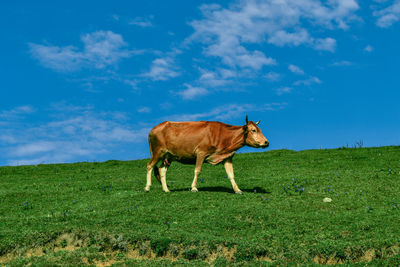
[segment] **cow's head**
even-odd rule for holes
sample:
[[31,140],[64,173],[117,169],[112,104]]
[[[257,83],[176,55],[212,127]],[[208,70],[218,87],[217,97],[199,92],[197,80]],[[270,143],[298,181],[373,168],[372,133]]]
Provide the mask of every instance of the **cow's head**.
[[259,121],[255,123],[252,121],[248,121],[248,117],[246,114],[246,125],[243,126],[244,131],[245,135],[245,145],[253,147],[258,148],[260,147],[265,148],[269,146],[269,142],[266,138],[261,132],[261,131],[257,125],[261,122]]

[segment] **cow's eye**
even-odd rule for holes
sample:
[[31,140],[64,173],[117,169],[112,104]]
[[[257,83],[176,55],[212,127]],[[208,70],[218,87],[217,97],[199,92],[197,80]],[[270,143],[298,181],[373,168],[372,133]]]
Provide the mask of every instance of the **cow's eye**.
[[257,131],[254,129],[251,131],[255,133]]

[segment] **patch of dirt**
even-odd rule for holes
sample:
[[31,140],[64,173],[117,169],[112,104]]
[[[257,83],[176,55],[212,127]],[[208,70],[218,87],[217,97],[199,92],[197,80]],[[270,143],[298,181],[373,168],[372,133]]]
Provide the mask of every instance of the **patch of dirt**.
[[26,253],[26,256],[29,257],[35,256],[39,256],[39,257],[44,255],[43,248],[41,247],[38,247],[29,249],[28,250]]
[[368,262],[373,260],[374,258],[375,260],[376,254],[375,249],[371,249],[367,250],[364,254],[362,258],[362,261],[366,261]]
[[77,238],[77,236],[71,233],[65,233],[61,235],[54,241],[54,252],[61,251],[59,250],[73,251],[82,247],[84,242],[82,239]]

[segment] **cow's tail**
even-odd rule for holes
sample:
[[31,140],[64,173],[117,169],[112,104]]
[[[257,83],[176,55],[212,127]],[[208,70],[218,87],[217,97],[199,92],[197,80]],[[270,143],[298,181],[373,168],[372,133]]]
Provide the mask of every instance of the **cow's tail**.
[[161,184],[160,174],[159,171],[159,167],[158,169],[157,165],[154,165],[153,169],[154,173],[155,176],[160,184]]

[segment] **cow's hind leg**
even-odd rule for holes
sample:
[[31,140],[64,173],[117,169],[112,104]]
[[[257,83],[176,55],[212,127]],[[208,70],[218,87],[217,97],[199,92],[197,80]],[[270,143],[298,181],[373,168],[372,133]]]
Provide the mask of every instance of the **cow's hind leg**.
[[160,173],[162,188],[164,192],[170,192],[167,186],[166,179],[166,173],[169,165],[164,162],[160,169],[159,168]]
[[234,179],[234,175],[233,168],[232,159],[230,158],[224,162],[224,166],[229,179],[231,181],[233,189],[237,194],[242,194],[242,192],[238,187]]
[[191,191],[194,192],[198,192],[197,185],[197,180],[201,172],[202,165],[204,161],[205,157],[202,155],[197,155],[196,162],[196,164],[194,174],[194,178],[191,187]]
[[157,175],[159,176],[158,172],[158,170],[156,170],[157,166],[156,165],[159,160],[158,153],[155,155],[154,155],[148,163],[147,166],[147,180],[146,185],[144,190],[147,192],[151,191],[150,190],[151,184],[151,178],[153,167],[155,170],[155,174],[157,178],[159,181],[159,177],[158,178]]

